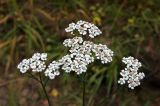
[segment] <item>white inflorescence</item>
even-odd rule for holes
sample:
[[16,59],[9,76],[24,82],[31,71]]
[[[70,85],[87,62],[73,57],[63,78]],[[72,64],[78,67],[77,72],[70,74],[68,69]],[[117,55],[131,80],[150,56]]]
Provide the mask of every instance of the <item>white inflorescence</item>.
[[101,34],[102,34],[101,30],[96,26],[94,24],[84,21],[81,20],[76,23],[71,23],[70,22],[69,27],[65,28],[66,33],[67,32],[71,32],[69,33],[74,34],[74,31],[77,30],[78,30],[79,34],[84,35],[89,35],[89,37],[93,38]]
[[22,62],[19,63],[17,67],[17,68],[21,70],[20,71],[21,73],[25,73],[30,69],[32,69],[33,72],[43,72],[41,71],[45,70],[46,66],[44,61],[47,60],[47,54],[45,53],[35,53],[32,57],[32,58],[27,59],[23,59]]
[[[83,41],[82,37],[75,37],[73,38],[64,40],[63,45],[70,48],[69,51],[70,53],[64,56],[60,59],[57,61],[52,61],[47,68],[44,61],[47,60],[47,54],[45,53],[39,54],[41,53],[36,53],[29,59],[25,59],[21,62],[19,63],[18,67],[22,73],[24,73],[28,71],[30,69],[32,69],[33,72],[40,72],[44,71],[45,76],[47,76],[51,79],[53,79],[60,74],[60,68],[64,70],[64,71],[68,73],[72,71],[77,73],[78,75],[84,72],[86,72],[87,68],[87,64],[88,65],[93,62],[95,58],[101,60],[101,63],[107,63],[112,61],[113,53],[106,45],[98,44],[94,44],[93,42],[87,41]],[[98,27],[93,24],[92,24],[88,22],[79,20],[76,24],[74,23],[69,24],[69,27],[65,29],[66,31],[67,32],[71,32],[73,35],[73,31],[76,30],[82,35],[89,35],[89,37],[93,38],[96,36],[101,34],[102,33],[98,28]]]
[[[29,70],[31,69],[33,73],[34,72],[44,72],[45,76],[47,76],[51,79],[53,79],[57,76],[60,75],[60,69],[64,70],[65,72],[69,73],[73,71],[74,72],[78,75],[83,73],[87,71],[87,67],[90,63],[94,62],[95,58],[101,61],[102,64],[108,63],[112,61],[112,58],[114,54],[112,50],[107,47],[106,45],[98,44],[94,44],[93,42],[89,41],[83,41],[82,37],[75,37],[73,38],[64,40],[63,45],[70,48],[69,51],[70,53],[64,56],[60,59],[57,61],[52,61],[46,68],[45,62],[47,59],[47,53],[34,53],[32,57],[28,59],[24,59],[19,63],[17,67],[20,71],[21,73],[25,73]],[[142,80],[145,76],[146,75],[142,72],[138,72],[138,69],[142,66],[140,62],[136,59],[130,56],[130,57],[125,58],[125,56],[122,60],[122,62],[126,64],[127,66],[125,69],[121,70],[120,75],[123,77],[118,80],[118,83],[122,85],[126,83],[128,83],[128,87],[133,90],[135,87],[140,85],[140,80]],[[89,35],[89,37],[93,38],[103,33],[98,29],[98,27],[91,23],[84,21],[81,20],[76,23],[73,23],[69,24],[69,27],[65,28],[65,31],[74,34],[75,29],[76,30],[78,31],[80,35]]]
[[33,72],[43,72],[41,71],[45,70],[46,66],[45,64],[45,60],[47,60],[47,54],[45,53],[39,54],[41,53],[36,53],[32,56],[33,57],[29,59],[30,61],[30,68],[31,68]]
[[29,59],[23,59],[22,62],[19,63],[17,67],[19,70],[20,68],[20,71],[21,73],[25,73],[29,70],[30,66],[30,64]]
[[126,82],[128,83],[128,87],[131,89],[134,89],[135,87],[140,85],[140,80],[142,80],[145,76],[146,75],[142,72],[139,72],[138,74],[138,69],[142,66],[140,62],[136,59],[134,59],[134,58],[130,56],[130,57],[125,58],[125,56],[122,60],[122,62],[126,64],[128,66],[123,70],[121,70],[120,75],[123,77],[119,79],[118,83],[122,85],[126,83]]
[[106,45],[103,45],[99,44],[99,45],[92,43],[94,42],[86,41],[82,41],[84,40],[80,37],[75,37],[72,39],[66,39],[63,44],[68,47],[71,47],[69,51],[70,51],[70,55],[66,56],[64,56],[61,60],[64,65],[63,64],[62,69],[66,70],[66,72],[74,71],[78,74],[81,74],[82,72],[86,72],[87,68],[87,65],[94,61],[94,58],[93,53],[95,53],[96,58],[100,60],[101,60],[102,63],[107,63],[112,61],[113,51],[109,50]]
[[72,47],[76,45],[77,44],[81,44],[83,41],[84,40],[80,37],[73,37],[75,38],[69,39],[64,40],[63,45],[67,47]]
[[56,75],[57,76],[60,75],[59,68],[60,70],[60,65],[63,65],[60,63],[55,61],[51,61],[53,62],[49,64],[45,72],[45,76],[49,76],[50,79],[54,79]]
[[92,43],[94,42],[86,41],[82,41],[84,40],[80,37],[75,37],[71,39],[67,39],[63,41],[64,46],[69,47],[70,47],[69,53],[70,52],[71,53],[64,56],[56,62],[54,60],[50,67],[46,69],[45,74],[45,75],[51,77],[49,78],[53,79],[55,75],[54,73],[59,73],[58,69],[61,67],[61,69],[68,73],[72,71],[74,72],[78,75],[84,72],[86,72],[87,68],[87,65],[93,62],[94,62],[94,57],[93,53],[95,53],[96,58],[100,60],[101,60],[102,63],[107,63],[112,61],[113,51],[109,50],[106,45],[103,45],[99,44],[99,45]]
[[100,59],[102,64],[107,63],[112,61],[113,53],[114,52],[105,45],[99,44],[100,45],[94,44],[92,51],[95,53],[97,59]]
[[86,72],[87,68],[87,65],[92,62],[93,62],[94,58],[90,56],[90,54],[86,52],[89,52],[90,51],[89,48],[87,50],[87,45],[85,46],[82,38],[80,37],[75,37],[72,39],[67,39],[63,42],[64,46],[69,47],[70,47],[70,54],[63,57],[58,61],[61,62],[63,64],[62,69],[66,71],[66,72],[70,72],[73,71],[77,73],[77,74],[81,74],[82,72]]
[[[82,37],[73,37],[75,38],[63,40],[65,41],[63,43],[65,47],[70,47],[69,54],[64,56],[60,59],[58,61],[54,61],[48,65],[47,69],[44,61],[47,60],[47,54],[45,53],[36,53],[31,57],[33,58],[25,59],[18,65],[18,67],[22,73],[24,73],[28,71],[26,70],[32,69],[33,72],[41,72],[45,70],[45,76],[47,76],[51,79],[52,79],[56,78],[54,77],[60,74],[59,69],[62,68],[66,72],[68,73],[72,71],[76,72],[78,75],[84,72],[86,72],[87,68],[87,64],[88,65],[93,62],[94,62],[94,58],[101,60],[102,64],[107,63],[112,61],[113,51],[109,50],[106,45],[98,44],[94,44],[93,42],[87,41],[83,41]],[[95,53],[95,57],[94,55]]]

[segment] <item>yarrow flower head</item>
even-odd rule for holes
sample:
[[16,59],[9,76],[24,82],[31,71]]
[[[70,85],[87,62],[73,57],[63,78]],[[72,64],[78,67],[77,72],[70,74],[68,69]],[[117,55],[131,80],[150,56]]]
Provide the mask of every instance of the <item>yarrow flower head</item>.
[[60,63],[55,61],[51,61],[53,62],[49,64],[45,72],[45,76],[49,76],[50,79],[54,79],[56,75],[57,76],[60,75],[59,68],[60,70],[60,65],[63,65]]
[[80,35],[89,35],[89,37],[93,38],[101,34],[102,34],[101,30],[96,26],[94,24],[84,21],[81,20],[76,23],[71,23],[70,22],[69,27],[65,28],[66,33],[67,32],[71,32],[69,33],[74,34],[74,31],[77,30],[78,31]]
[[29,69],[32,69],[33,72],[43,72],[41,71],[45,70],[46,66],[45,64],[45,60],[47,60],[47,54],[45,53],[37,53],[33,54],[33,56],[31,58],[27,59],[23,59],[22,62],[19,63],[17,67],[19,70],[20,68],[20,72],[22,73],[26,73]]
[[[60,75],[60,71],[59,70],[61,69],[68,73],[71,72],[76,72],[78,75],[84,72],[86,72],[87,68],[87,64],[88,65],[93,62],[94,62],[95,59],[99,59],[103,64],[106,63],[111,62],[112,60],[113,55],[113,51],[109,49],[106,45],[98,44],[94,44],[93,42],[89,41],[84,41],[82,37],[75,37],[73,38],[64,40],[63,45],[70,48],[69,50],[69,54],[66,55],[56,61],[52,61],[47,67],[45,64],[45,60],[47,60],[47,54],[45,53],[36,53],[31,57],[33,58],[25,59],[18,65],[18,67],[22,73],[24,73],[28,71],[30,69],[32,69],[33,72],[40,72],[44,71],[45,76],[47,76],[51,79],[54,79],[56,75],[57,76]],[[79,20],[76,24],[74,23],[69,24],[69,27],[65,29],[67,33],[68,32],[70,32],[72,33],[72,35],[74,30],[78,30],[80,34],[84,35],[88,35],[92,38],[102,33],[98,28],[98,27],[93,24],[92,24],[88,22]]]
[[120,75],[123,77],[119,79],[118,82],[118,83],[122,85],[126,83],[128,83],[128,87],[131,89],[134,89],[135,87],[140,85],[140,80],[142,80],[145,76],[146,75],[142,72],[138,72],[138,69],[142,66],[140,62],[136,59],[134,59],[134,58],[130,56],[131,57],[126,57],[128,58],[124,57],[122,60],[122,62],[126,64],[127,66],[125,69],[121,70]]
[[97,44],[99,45],[95,44],[94,45],[92,51],[95,53],[96,57],[96,58],[101,60],[101,63],[104,63],[102,64],[107,63],[112,61],[113,54],[113,51],[106,46],[107,45]]
[[[97,59],[101,60],[102,64],[107,63],[112,61],[113,51],[109,50],[106,45],[98,44],[99,45],[92,43],[94,42],[87,41],[83,41],[82,37],[75,37],[71,39],[67,39],[63,41],[64,46],[69,47],[70,47],[70,51],[69,49],[70,54],[68,54],[65,56],[64,56],[59,60],[57,62],[58,68],[54,67],[54,69],[50,70],[50,73],[54,72],[57,68],[58,69],[61,65],[63,70],[68,73],[72,71],[76,72],[78,75],[84,72],[86,72],[87,68],[87,64],[88,65],[93,62],[94,62],[96,56]],[[49,71],[45,72],[48,73],[48,72]],[[95,57],[94,56],[95,53]],[[48,75],[49,77],[49,74]]]
[[26,73],[30,68],[30,64],[29,59],[23,59],[22,62],[19,63],[17,67],[19,69],[20,69],[21,74],[22,73]]
[[72,39],[68,39],[64,40],[63,45],[67,47],[73,47],[77,44],[81,44],[83,41],[82,37],[75,37]]

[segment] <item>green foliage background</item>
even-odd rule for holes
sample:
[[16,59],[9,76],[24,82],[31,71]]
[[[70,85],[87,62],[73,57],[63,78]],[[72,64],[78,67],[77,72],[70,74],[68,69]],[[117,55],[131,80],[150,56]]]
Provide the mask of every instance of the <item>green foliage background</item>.
[[[32,79],[25,77],[25,75],[21,75],[16,68],[17,64],[24,58],[32,57],[30,56],[36,52],[45,52],[49,53],[49,61],[55,60],[67,54],[68,49],[63,46],[62,43],[64,39],[74,37],[71,35],[66,33],[64,30],[70,22],[75,22],[81,19],[96,24],[102,30],[103,34],[100,36],[95,38],[94,42],[108,45],[115,53],[114,61],[112,63],[105,65],[100,64],[99,61],[89,65],[87,73],[87,106],[156,106],[160,105],[160,86],[159,82],[160,78],[160,13],[160,0],[0,0],[0,106],[46,106],[46,101],[43,94],[42,95],[38,84]],[[62,75],[54,80],[50,81],[47,86],[48,92],[52,98],[53,106],[81,106],[82,102],[82,88],[80,82],[74,72],[69,75],[62,73]],[[119,76],[119,71],[125,67],[121,62],[121,58],[124,56],[130,56],[130,55],[139,59],[143,63],[143,67],[139,70],[146,74],[146,78],[142,82],[141,86],[132,91],[125,86],[120,86],[116,83]]]

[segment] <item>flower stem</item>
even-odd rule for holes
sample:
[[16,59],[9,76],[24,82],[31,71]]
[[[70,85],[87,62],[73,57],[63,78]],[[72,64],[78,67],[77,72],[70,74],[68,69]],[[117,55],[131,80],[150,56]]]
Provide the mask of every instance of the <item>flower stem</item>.
[[41,74],[39,72],[40,82],[40,83],[42,87],[46,97],[48,102],[48,106],[51,106],[51,103],[48,95],[46,90],[45,85],[43,82]]
[[85,79],[86,73],[84,73],[82,81],[83,83],[83,106],[85,106],[85,92],[86,88],[85,87],[86,83]]
[[40,82],[40,80],[32,74],[31,73],[27,73],[29,78],[31,78],[39,82]]

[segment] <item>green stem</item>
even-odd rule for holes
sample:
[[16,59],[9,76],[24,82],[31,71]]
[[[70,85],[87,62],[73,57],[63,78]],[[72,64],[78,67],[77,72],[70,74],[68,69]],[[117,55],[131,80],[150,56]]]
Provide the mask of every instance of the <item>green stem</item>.
[[85,72],[82,79],[83,83],[83,106],[85,106],[85,94],[86,88],[85,87],[86,83],[85,78],[86,74]]
[[85,81],[83,81],[83,106],[85,106]]
[[40,80],[32,74],[31,73],[27,73],[29,78],[31,78],[39,82],[40,82]]
[[48,102],[48,106],[51,106],[51,103],[48,95],[45,87],[45,83],[44,85],[40,72],[39,74],[40,79],[40,83],[42,87],[46,97]]

